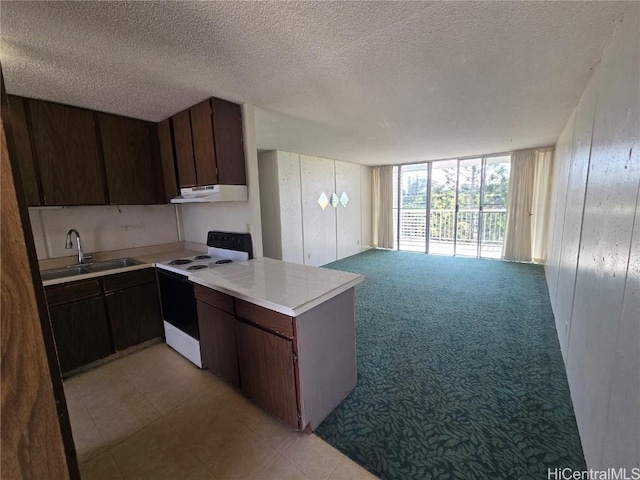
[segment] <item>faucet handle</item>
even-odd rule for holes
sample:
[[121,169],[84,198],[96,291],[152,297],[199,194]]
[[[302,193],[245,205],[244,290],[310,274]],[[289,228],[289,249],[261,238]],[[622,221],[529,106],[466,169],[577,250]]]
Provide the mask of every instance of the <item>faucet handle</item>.
[[88,260],[92,259],[93,255],[93,253],[88,253],[90,254],[84,254],[84,260]]

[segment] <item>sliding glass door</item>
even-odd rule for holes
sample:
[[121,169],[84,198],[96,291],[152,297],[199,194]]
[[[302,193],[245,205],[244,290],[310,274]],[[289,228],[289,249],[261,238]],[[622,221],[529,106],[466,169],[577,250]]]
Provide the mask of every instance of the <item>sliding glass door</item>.
[[458,169],[457,206],[456,244],[455,255],[476,257],[479,253],[480,200],[480,193],[482,186],[482,158],[459,160]]
[[457,160],[431,162],[431,170],[430,223],[428,253],[447,255],[454,255],[455,247],[456,215],[455,216],[457,175]]
[[505,234],[507,197],[510,169],[510,156],[499,156],[495,157],[486,157],[483,180],[482,213],[480,247],[480,256],[488,258],[501,258]]
[[429,168],[427,163],[401,166],[401,178],[400,183],[401,191],[399,225],[399,245],[401,250],[426,252],[427,224],[427,212]]
[[392,174],[393,182],[393,225],[393,248],[397,250],[399,249],[398,240],[398,234],[399,212],[400,212],[399,205],[399,190],[400,166],[394,166]]
[[394,227],[396,231],[396,247],[400,250],[417,251],[445,255],[500,258],[504,239],[506,220],[507,193],[510,167],[510,155],[435,161],[420,164],[404,165],[394,168]]

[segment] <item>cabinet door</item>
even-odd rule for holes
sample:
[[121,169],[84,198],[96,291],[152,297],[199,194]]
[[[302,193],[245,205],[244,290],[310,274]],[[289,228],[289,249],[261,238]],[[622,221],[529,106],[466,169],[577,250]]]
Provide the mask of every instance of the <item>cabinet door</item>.
[[105,190],[106,186],[102,164],[98,154],[94,115],[92,111],[46,102],[28,99],[27,103],[31,122],[31,129],[34,151],[40,175],[45,205],[85,205],[106,203]]
[[225,185],[246,185],[245,157],[244,150],[241,105],[212,97],[211,102],[213,113],[213,134],[215,141],[215,150],[218,173],[218,183]]
[[171,117],[171,122],[173,130],[173,135],[178,173],[179,187],[192,187],[197,185],[194,158],[190,116],[189,110],[185,110]]
[[359,253],[361,250],[361,230],[362,226],[361,217],[361,194],[360,165],[339,161],[335,161],[336,193],[339,198],[345,195],[344,200],[348,200],[345,205],[340,202],[336,208],[337,242],[337,258],[339,259]]
[[280,418],[295,428],[299,428],[293,349],[292,341],[280,337],[242,322],[237,322],[238,343],[238,353],[242,391],[257,404]]
[[136,205],[162,203],[163,197],[162,191],[161,164],[152,135],[156,135],[155,125],[145,121],[102,113],[98,113],[98,123],[104,159],[109,198],[109,203],[119,205],[132,204]]
[[189,109],[191,121],[191,132],[192,136],[197,185],[213,185],[218,183],[218,179],[216,161],[216,156],[214,146],[214,134],[213,130],[211,104],[209,99],[193,106]]
[[50,308],[50,315],[55,342],[61,369],[64,373],[94,361],[105,357],[113,353],[111,348],[107,317],[106,316],[104,300],[101,296],[93,298]]
[[167,119],[157,124],[158,134],[158,140],[160,159],[161,160],[166,202],[178,195],[178,184],[176,174],[172,140],[170,120]]
[[231,385],[240,387],[236,338],[236,321],[234,316],[201,301],[197,301],[198,320],[200,333],[200,347],[203,367],[207,368]]
[[154,338],[163,336],[164,329],[160,313],[158,291],[155,283],[146,284],[105,294],[106,303],[113,336],[115,350],[118,351]]
[[13,129],[20,172],[28,206],[38,206],[42,204],[38,183],[38,177],[36,167],[32,153],[24,100],[22,97],[8,96],[11,118],[11,122]]
[[334,161],[315,157],[300,155],[302,204],[304,249],[304,261],[306,265],[321,266],[336,260],[336,228],[335,209],[329,203],[323,211],[318,201],[323,193],[329,200],[335,189]]

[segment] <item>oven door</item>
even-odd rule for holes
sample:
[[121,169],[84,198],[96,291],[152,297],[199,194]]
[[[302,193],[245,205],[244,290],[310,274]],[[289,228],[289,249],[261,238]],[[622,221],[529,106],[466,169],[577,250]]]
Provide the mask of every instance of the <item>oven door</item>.
[[196,304],[193,283],[188,280],[188,278],[182,275],[157,269],[163,320],[177,328],[196,340],[199,340],[199,331]]

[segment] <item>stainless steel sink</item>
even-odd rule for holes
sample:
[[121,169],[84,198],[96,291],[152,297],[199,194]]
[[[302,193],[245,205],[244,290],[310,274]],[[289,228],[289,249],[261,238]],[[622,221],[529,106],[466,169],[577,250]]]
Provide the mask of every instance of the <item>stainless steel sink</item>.
[[55,269],[45,270],[41,272],[41,276],[43,281],[69,277],[84,274],[89,273],[84,266],[76,265],[78,266],[72,266],[60,268]]
[[133,266],[142,264],[142,262],[129,258],[123,258],[119,259],[101,262],[86,264],[85,267],[90,273],[92,273]]
[[69,277],[91,273],[100,272],[142,264],[142,262],[129,258],[121,258],[123,259],[118,259],[101,262],[82,264],[84,265],[74,265],[60,268],[45,270],[40,273],[43,281]]

